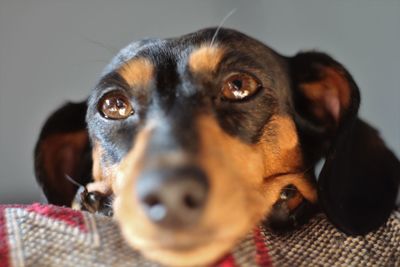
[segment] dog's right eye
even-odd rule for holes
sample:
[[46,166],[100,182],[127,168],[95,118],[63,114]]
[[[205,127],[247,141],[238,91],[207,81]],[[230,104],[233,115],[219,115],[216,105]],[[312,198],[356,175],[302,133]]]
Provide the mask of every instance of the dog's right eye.
[[222,96],[224,100],[238,101],[243,100],[253,95],[258,91],[261,86],[259,81],[254,77],[246,73],[233,73],[225,78],[222,88]]
[[124,94],[116,92],[112,92],[103,96],[99,101],[98,108],[103,117],[114,120],[120,120],[125,119],[130,116],[134,114],[133,108],[128,98]]

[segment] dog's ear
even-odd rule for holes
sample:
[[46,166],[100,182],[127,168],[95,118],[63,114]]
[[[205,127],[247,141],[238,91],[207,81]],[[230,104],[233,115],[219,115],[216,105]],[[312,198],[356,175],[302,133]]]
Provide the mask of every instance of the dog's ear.
[[355,235],[364,234],[377,228],[386,221],[394,206],[400,179],[400,162],[386,146],[379,136],[378,132],[359,119],[357,115],[360,99],[358,87],[349,73],[342,65],[324,53],[306,52],[297,55],[289,60],[292,83],[293,102],[295,111],[295,119],[297,124],[306,163],[312,165],[320,158],[325,158],[325,163],[318,179],[318,192],[319,202],[330,220],[345,233]]
[[34,163],[36,178],[38,182],[41,186],[48,201],[53,204],[70,206],[78,187],[65,177],[69,176],[77,182],[84,185],[90,181],[92,164],[91,153],[91,148],[86,127],[85,117],[87,108],[86,101],[79,103],[68,103],[57,110],[47,119],[42,129],[34,151]]

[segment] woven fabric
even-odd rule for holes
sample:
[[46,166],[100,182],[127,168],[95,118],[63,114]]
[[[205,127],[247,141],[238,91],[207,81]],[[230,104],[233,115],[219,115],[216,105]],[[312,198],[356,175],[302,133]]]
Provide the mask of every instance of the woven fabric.
[[[0,205],[0,267],[58,266],[132,266],[161,266],[144,258],[136,251],[131,249],[124,241],[115,222],[111,218],[49,205],[34,204],[29,206],[13,205]],[[306,225],[293,232],[279,235],[266,231],[263,227],[258,227],[238,244],[233,251],[213,265],[223,267],[256,266],[372,266],[400,266],[400,212],[394,211],[387,223],[378,230],[363,237],[348,237],[334,228],[322,214],[315,217]]]

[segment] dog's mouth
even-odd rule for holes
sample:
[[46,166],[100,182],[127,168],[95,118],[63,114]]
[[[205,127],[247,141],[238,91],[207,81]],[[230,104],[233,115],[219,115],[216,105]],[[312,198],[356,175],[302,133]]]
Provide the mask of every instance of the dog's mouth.
[[[303,192],[308,185],[303,185],[303,174],[293,173],[298,162],[275,163],[285,160],[267,151],[279,151],[285,155],[297,148],[297,142],[284,140],[275,146],[269,147],[270,143],[255,145],[246,144],[224,133],[213,117],[203,117],[199,123],[199,129],[207,129],[200,132],[200,149],[195,157],[185,154],[168,154],[169,158],[174,155],[173,160],[163,161],[158,160],[163,154],[157,150],[158,154],[150,158],[147,151],[156,133],[154,128],[150,127],[143,129],[136,138],[136,146],[122,161],[116,174],[114,210],[116,218],[128,243],[149,258],[165,264],[185,266],[210,264],[226,254],[260,222],[264,219],[280,196],[281,190],[291,183]],[[294,127],[292,121],[281,119],[279,126],[280,131],[287,132]],[[266,166],[265,161],[274,163]]]
[[204,266],[216,261],[224,255],[229,252],[233,244],[238,241],[238,236],[234,237],[233,235],[225,236],[219,235],[217,229],[212,230],[210,229],[199,231],[194,230],[183,233],[182,232],[178,233],[159,231],[151,236],[142,236],[138,233],[129,236],[125,233],[129,232],[129,226],[127,225],[122,227],[123,232],[128,241],[134,248],[139,249],[142,254],[148,258],[167,265],[178,266]]
[[135,236],[135,243],[139,243],[142,250],[151,250],[166,251],[173,252],[178,254],[193,251],[206,246],[212,242],[216,242],[223,241],[225,238],[216,238],[214,234],[210,231],[206,232],[208,233],[200,234],[186,233],[185,235],[177,238],[176,234],[172,233],[164,234],[160,233],[158,238],[146,237]]
[[[255,220],[251,215],[243,213],[246,204],[226,201],[222,207],[224,211],[222,213],[220,205],[213,205],[216,203],[223,203],[223,201],[210,201],[206,203],[202,215],[195,222],[182,220],[177,225],[171,226],[169,219],[158,223],[152,222],[145,210],[140,207],[135,199],[127,188],[133,188],[129,185],[123,188],[124,193],[117,196],[114,202],[115,215],[126,241],[134,248],[138,250],[147,257],[156,261],[175,266],[184,266],[203,265],[212,263],[225,254],[229,252],[233,245],[247,234]],[[227,196],[220,196],[228,201]],[[181,225],[181,223],[191,223],[188,225]],[[211,193],[212,196],[220,195]],[[227,215],[232,215],[232,217],[227,217]],[[241,195],[240,191],[237,195]]]
[[[202,246],[206,245],[207,244],[206,242],[186,243],[177,243],[174,242],[170,243],[160,244],[159,248],[160,250],[169,251],[173,251],[177,253],[183,253],[195,250]],[[157,247],[149,247],[149,249],[157,249]]]

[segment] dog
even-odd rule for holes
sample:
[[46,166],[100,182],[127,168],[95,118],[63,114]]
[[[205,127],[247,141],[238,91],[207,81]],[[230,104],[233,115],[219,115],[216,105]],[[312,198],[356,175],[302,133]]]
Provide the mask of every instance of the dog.
[[[316,212],[322,211],[337,228],[350,235],[363,235],[383,225],[394,208],[400,180],[400,162],[385,145],[378,132],[357,116],[360,100],[359,90],[353,78],[343,65],[324,53],[313,51],[299,53],[291,58],[281,55],[257,40],[235,30],[208,28],[176,38],[166,39],[147,39],[135,42],[120,51],[107,67],[86,102],[68,103],[54,112],[44,124],[35,149],[35,170],[37,179],[50,203],[70,206],[76,195],[82,209],[115,216],[128,243],[142,252],[151,259],[176,266],[209,264],[225,253],[257,224],[262,222],[273,229],[287,229],[301,224]],[[77,186],[66,179],[66,175],[86,187],[77,194]],[[325,161],[319,176],[315,175],[316,164],[321,160]]]

